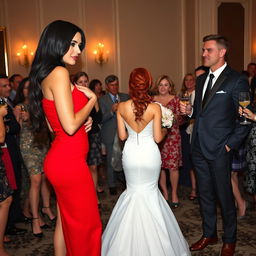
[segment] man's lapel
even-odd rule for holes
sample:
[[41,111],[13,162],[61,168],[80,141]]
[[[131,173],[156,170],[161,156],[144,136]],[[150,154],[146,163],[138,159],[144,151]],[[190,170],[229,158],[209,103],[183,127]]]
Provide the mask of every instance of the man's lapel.
[[220,87],[226,79],[227,77],[228,66],[227,66],[220,75],[212,88],[210,93],[204,106],[205,109],[208,104],[212,99]]
[[204,84],[207,77],[208,73],[204,74],[203,74],[199,84],[199,93],[198,91],[200,106],[200,112],[202,109],[202,102],[203,96],[202,98],[203,92]]

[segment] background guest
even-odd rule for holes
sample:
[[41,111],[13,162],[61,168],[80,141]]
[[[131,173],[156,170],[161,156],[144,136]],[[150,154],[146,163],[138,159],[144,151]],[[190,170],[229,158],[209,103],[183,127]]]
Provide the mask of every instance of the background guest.
[[0,97],[2,97],[6,100],[7,104],[8,113],[5,118],[6,119],[5,126],[6,129],[5,144],[7,147],[10,154],[12,166],[13,166],[15,176],[15,180],[17,187],[13,194],[13,200],[10,208],[8,221],[7,228],[7,234],[12,235],[23,234],[26,230],[15,227],[15,223],[22,219],[23,216],[21,208],[21,202],[20,195],[22,180],[21,169],[22,159],[20,151],[18,144],[17,137],[20,131],[20,126],[15,117],[13,113],[13,106],[9,103],[8,98],[10,94],[11,89],[9,79],[5,76],[0,76]]
[[73,83],[78,85],[81,86],[89,87],[89,77],[87,73],[83,72],[79,72],[77,73],[72,77],[72,81]]
[[242,219],[245,215],[246,213],[247,203],[243,197],[240,191],[239,184],[239,180],[238,178],[239,174],[246,170],[247,165],[246,156],[246,152],[245,143],[243,142],[239,149],[234,152],[233,160],[232,165],[232,170],[231,179],[233,192],[237,209],[237,217],[238,219]]
[[43,204],[42,213],[48,215],[49,219],[53,221],[55,217],[51,210],[50,205],[50,187],[44,175],[43,170],[43,162],[46,154],[49,147],[49,140],[47,131],[44,131],[44,133],[35,133],[32,129],[29,117],[28,111],[28,107],[29,99],[28,101],[29,82],[28,78],[24,78],[21,82],[18,88],[14,102],[16,104],[15,109],[15,116],[21,127],[20,134],[20,148],[24,163],[30,179],[29,198],[29,202],[30,208],[32,215],[32,232],[34,236],[38,237],[42,237],[42,232],[41,228],[47,227],[39,213],[39,205],[40,193],[41,191]]
[[[2,151],[0,146],[0,255],[3,256],[8,256],[9,254],[5,251],[4,246],[4,235],[7,222],[9,208],[11,204],[12,200],[12,191],[9,185],[9,183],[6,174],[5,168],[2,159]],[[3,106],[2,104],[0,107],[0,143],[3,143],[5,140],[5,129],[4,118],[7,114],[7,105]]]
[[21,81],[22,81],[23,77],[19,74],[13,74],[9,79],[11,88],[10,97],[9,95],[10,100],[12,100],[13,101],[16,95],[16,93]]
[[99,99],[100,108],[102,112],[102,127],[101,131],[102,141],[106,147],[107,161],[107,179],[108,183],[109,191],[111,195],[117,195],[117,180],[115,172],[112,165],[112,158],[114,142],[115,137],[117,133],[117,124],[116,113],[119,101],[120,103],[129,99],[129,95],[124,93],[119,93],[119,81],[117,76],[113,75],[110,75],[106,77],[105,81],[107,93]]
[[209,67],[207,67],[203,65],[199,66],[195,69],[195,76],[197,77],[203,74],[204,74],[204,73],[209,71]]
[[183,122],[184,120],[180,113],[179,106],[179,99],[176,95],[173,81],[166,75],[161,75],[156,82],[157,95],[153,96],[153,100],[160,103],[164,106],[172,110],[174,115],[174,119],[172,127],[168,130],[167,135],[162,142],[160,146],[162,165],[162,169],[160,175],[160,179],[159,183],[162,190],[163,195],[166,200],[168,200],[168,191],[166,181],[166,174],[164,169],[168,170],[170,175],[171,189],[171,198],[170,207],[176,208],[180,205],[177,191],[178,187],[179,175],[179,168],[182,164],[181,139],[179,127]]
[[254,112],[246,108],[247,109],[241,109],[243,108],[239,107],[239,111],[240,115],[244,115],[249,119],[253,121],[252,128],[248,136],[246,143],[247,155],[246,154],[247,166],[247,170],[245,174],[245,190],[250,194],[253,196],[253,201],[255,209],[256,207],[256,156],[256,142],[255,144],[256,136],[256,117],[255,110],[254,108]]
[[[180,127],[181,134],[182,156],[182,170],[180,178],[180,181],[185,180],[183,181],[186,185],[186,173],[189,172],[191,187],[192,188],[189,197],[190,200],[194,200],[197,198],[196,185],[196,180],[191,157],[191,150],[190,145],[191,137],[193,130],[193,126],[194,120],[188,119]],[[195,95],[195,89],[196,79],[194,74],[190,73],[189,73],[187,74],[186,74],[183,80],[180,96],[183,97],[188,97],[189,101],[193,106]]]
[[[98,190],[98,166],[102,163],[101,148],[101,143],[100,126],[102,118],[102,114],[99,107],[98,101],[96,101],[95,105],[90,114],[90,115],[93,120],[92,128],[89,132],[88,134],[89,142],[89,151],[87,157],[87,161],[94,183],[96,191]],[[92,80],[89,84],[89,78],[87,74],[83,72],[80,72],[75,75],[73,80],[74,84],[76,84],[80,83],[79,85],[83,86],[88,87],[94,92],[96,87],[98,83],[98,80]],[[100,205],[99,199],[97,199],[98,201],[98,205]]]
[[247,74],[250,87],[251,97],[251,102],[255,104],[256,97],[255,92],[256,94],[256,63],[255,63],[252,62],[247,65],[246,75]]

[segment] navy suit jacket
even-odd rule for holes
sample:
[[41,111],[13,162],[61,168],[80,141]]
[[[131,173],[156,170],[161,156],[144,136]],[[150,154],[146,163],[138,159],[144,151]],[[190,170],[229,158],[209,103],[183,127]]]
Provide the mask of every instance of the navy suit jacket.
[[195,119],[195,123],[193,131],[191,146],[192,152],[196,137],[198,138],[203,155],[210,160],[214,160],[225,151],[225,145],[228,145],[232,149],[238,149],[248,133],[251,127],[247,125],[241,125],[238,120],[239,92],[249,92],[249,88],[248,79],[228,66],[227,66],[220,75],[212,88],[211,92],[204,107],[202,107],[202,96],[204,84],[207,77],[208,73],[202,75],[197,78],[196,89],[196,94],[193,109],[193,116]]

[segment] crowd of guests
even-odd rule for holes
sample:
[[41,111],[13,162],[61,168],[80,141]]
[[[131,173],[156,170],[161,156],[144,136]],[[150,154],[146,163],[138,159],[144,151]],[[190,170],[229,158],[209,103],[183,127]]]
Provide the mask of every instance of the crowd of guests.
[[[0,139],[1,143],[0,174],[1,189],[0,194],[0,253],[3,249],[3,242],[9,242],[10,238],[6,235],[14,235],[21,234],[27,231],[16,227],[15,223],[22,221],[27,221],[31,223],[33,236],[43,237],[42,229],[50,227],[41,216],[47,215],[50,223],[54,224],[56,217],[51,208],[51,198],[52,192],[51,187],[44,174],[43,161],[54,135],[49,132],[34,133],[31,128],[28,110],[29,101],[28,97],[29,79],[15,74],[9,78],[0,76],[0,96],[6,104],[0,107]],[[174,83],[168,75],[162,75],[157,78],[155,84],[150,90],[152,101],[157,102],[172,110],[174,117],[173,125],[167,132],[165,139],[159,145],[161,154],[162,166],[159,182],[159,186],[164,197],[172,208],[178,208],[181,203],[178,196],[178,187],[179,183],[191,186],[191,192],[188,196],[189,199],[196,202],[197,198],[197,184],[190,152],[191,136],[194,124],[193,120],[180,112],[180,101],[187,97],[192,106],[195,98],[196,78],[209,70],[201,65],[193,73],[189,73],[184,76],[180,93],[176,91]],[[117,195],[118,183],[125,185],[125,180],[122,172],[121,161],[122,146],[117,138],[117,121],[116,112],[119,103],[129,99],[129,94],[119,93],[119,78],[114,75],[107,76],[105,80],[106,91],[103,90],[101,81],[97,79],[90,80],[86,72],[79,72],[70,77],[72,84],[90,88],[97,96],[97,101],[90,115],[93,121],[92,127],[89,133],[89,151],[87,161],[94,182],[95,190],[99,193],[105,192],[99,182],[99,175],[105,180],[104,163],[106,168],[106,179],[110,195]],[[237,215],[241,220],[246,214],[248,203],[243,197],[243,193],[240,192],[238,178],[240,173],[244,172],[245,181],[244,185],[245,191],[252,195],[254,203],[256,207],[256,148],[255,144],[256,132],[255,98],[256,76],[256,63],[249,63],[247,70],[243,72],[248,78],[250,86],[252,109],[240,110],[240,114],[252,120],[252,127],[249,134],[238,151],[234,155],[232,169],[232,186],[237,208]]]

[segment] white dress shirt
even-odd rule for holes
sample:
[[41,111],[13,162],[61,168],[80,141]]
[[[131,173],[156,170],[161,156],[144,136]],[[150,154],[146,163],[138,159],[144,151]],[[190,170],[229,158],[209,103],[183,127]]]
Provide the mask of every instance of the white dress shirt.
[[202,96],[202,101],[204,97],[204,96],[208,83],[210,76],[211,73],[212,75],[213,73],[214,77],[212,81],[212,87],[213,87],[218,78],[227,65],[226,61],[225,64],[213,72],[212,72],[210,68],[209,73],[204,84],[204,86]]

